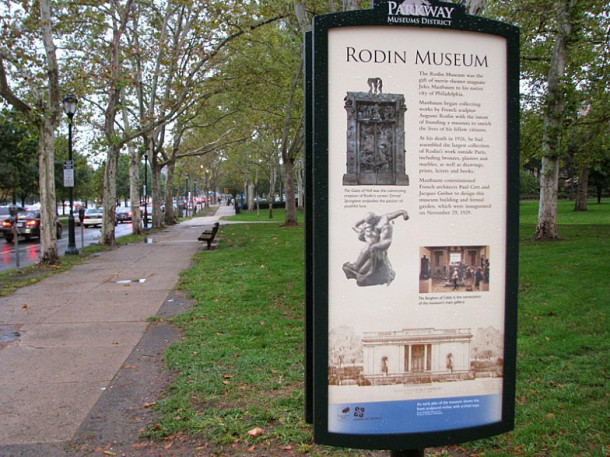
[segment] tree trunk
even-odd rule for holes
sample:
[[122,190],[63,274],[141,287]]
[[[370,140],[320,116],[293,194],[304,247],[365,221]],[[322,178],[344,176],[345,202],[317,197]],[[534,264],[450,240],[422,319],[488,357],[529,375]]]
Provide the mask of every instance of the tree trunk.
[[358,4],[357,0],[343,0],[343,10],[346,11],[350,11],[357,10],[358,8]]
[[104,213],[100,243],[103,245],[116,246],[115,229],[116,207],[116,179],[119,156],[123,141],[119,141],[116,133],[115,124],[120,104],[121,92],[122,63],[120,57],[121,37],[124,33],[133,2],[133,0],[128,0],[124,8],[120,13],[121,19],[120,23],[114,25],[112,39],[109,49],[109,64],[108,103],[104,113],[104,135],[108,144],[107,155],[103,178],[103,203]]
[[116,208],[116,179],[119,151],[115,145],[110,145],[108,148],[103,177],[103,205],[104,213],[100,244],[108,246],[116,246],[115,230]]
[[248,211],[253,211],[254,209],[254,183],[250,182],[248,182],[247,187],[247,203]]
[[[140,190],[139,167],[141,158],[138,150],[132,141],[128,144],[129,158],[129,179],[130,205],[132,216],[132,234],[139,235],[143,233],[142,223],[140,213]],[[121,93],[123,118],[123,122],[126,130],[130,130],[130,122],[127,107],[127,103],[124,90]]]
[[542,160],[542,170],[540,184],[540,197],[538,219],[535,238],[538,240],[547,239],[554,239],[558,238],[557,225],[556,221],[557,217],[558,184],[559,176],[559,159],[544,157]]
[[54,133],[58,122],[60,106],[59,81],[59,73],[53,37],[50,0],[41,0],[39,4],[40,12],[42,33],[46,58],[48,81],[48,97],[45,103],[45,111],[41,119],[37,121],[39,128],[39,185],[41,205],[41,227],[40,231],[41,263],[56,264],[60,263],[57,246],[56,229],[56,200],[54,170]]
[[139,235],[143,233],[142,226],[142,222],[139,203],[140,199],[140,190],[139,167],[140,159],[139,154],[136,148],[131,145],[129,146],[130,154],[129,170],[130,186],[130,195],[132,219],[132,233],[135,235]]
[[176,224],[176,215],[174,210],[173,201],[173,186],[175,166],[175,162],[172,161],[167,164],[166,171],[167,171],[166,182],[165,205],[165,209],[164,220],[166,225],[172,225]]
[[41,207],[41,223],[40,234],[41,256],[41,263],[50,264],[60,264],[55,227],[56,225],[56,203],[54,169],[54,133],[55,127],[54,123],[45,119],[39,124],[39,188]]
[[284,179],[286,192],[285,211],[286,209],[285,220],[283,226],[298,226],[294,187],[294,159],[289,159],[284,164]]
[[158,228],[163,227],[163,220],[160,207],[161,197],[161,188],[160,184],[161,180],[161,172],[162,166],[157,159],[156,154],[152,154],[151,166],[152,174],[152,212],[153,210],[152,219],[153,227]]
[[468,14],[473,15],[478,15],[482,14],[483,11],[485,6],[486,0],[463,0],[459,3],[463,3],[466,7]]
[[304,190],[304,168],[303,159],[301,158],[297,163],[297,168],[296,172],[297,178],[297,192],[298,196],[297,201],[297,206],[299,210],[303,210],[304,206],[304,201],[305,197]]
[[580,171],[578,183],[578,188],[574,211],[588,211],[587,203],[588,189],[589,167],[583,166]]
[[562,129],[566,106],[565,107],[563,80],[565,73],[568,57],[570,36],[572,32],[572,22],[570,10],[573,6],[573,0],[562,0],[558,6],[558,30],[554,46],[549,69],[546,109],[545,113],[542,150],[543,155],[542,164],[539,213],[535,236],[535,240],[558,239],[557,222],[557,201],[559,174],[559,159],[561,151],[561,145]]
[[275,192],[277,173],[275,168],[274,167],[270,174],[269,199],[269,203],[268,201],[269,207],[268,218],[273,220],[273,203],[275,199]]

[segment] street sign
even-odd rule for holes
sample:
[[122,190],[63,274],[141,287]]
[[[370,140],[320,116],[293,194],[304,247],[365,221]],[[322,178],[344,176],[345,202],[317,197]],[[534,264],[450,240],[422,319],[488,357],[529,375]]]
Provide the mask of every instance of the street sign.
[[70,160],[66,160],[64,163],[64,187],[74,187],[74,162]]

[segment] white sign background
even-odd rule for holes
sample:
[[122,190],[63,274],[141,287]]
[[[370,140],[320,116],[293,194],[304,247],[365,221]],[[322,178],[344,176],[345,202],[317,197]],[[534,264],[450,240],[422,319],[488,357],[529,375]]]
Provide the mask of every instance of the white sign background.
[[[357,333],[430,328],[445,329],[493,327],[503,333],[504,328],[506,240],[506,176],[507,160],[506,43],[505,38],[464,31],[396,27],[344,27],[330,30],[328,35],[329,203],[329,331],[345,326]],[[367,80],[374,77],[383,79],[383,93],[403,94],[406,100],[405,127],[406,172],[410,179],[410,186],[343,186],[342,179],[346,166],[346,142],[347,118],[344,101],[347,92],[368,92]],[[420,246],[470,246],[475,245],[489,246],[491,283],[489,291],[473,294],[460,304],[427,305],[419,292]],[[477,162],[482,166],[467,174],[455,169],[441,172],[439,168],[423,173],[423,164],[430,162],[424,143],[433,141],[425,137],[457,137],[457,132],[444,130],[431,131],[432,124],[423,124],[425,106],[421,100],[440,102],[466,102],[478,105],[472,114],[485,118],[486,126],[475,132],[459,133],[464,137],[476,137],[484,146],[486,161]],[[403,209],[409,211],[409,220],[395,219],[388,256],[397,276],[390,285],[358,286],[354,279],[347,279],[342,267],[345,262],[354,262],[363,246],[352,226],[370,211],[380,215]],[[420,178],[448,181],[466,178],[483,188],[485,208],[475,208],[468,214],[431,215],[421,207]],[[329,386],[329,403],[401,399],[412,397],[404,389],[381,392],[373,388]],[[383,198],[360,207],[350,207],[346,200],[346,187],[361,193],[367,188],[386,194],[390,191],[401,192],[402,202],[386,203]],[[447,73],[465,75],[458,80],[479,81],[477,90],[458,88],[459,96],[453,91],[422,88],[431,82],[431,73],[444,76],[434,76],[435,86],[442,86]],[[369,53],[360,50],[382,50],[388,55],[406,56],[406,64],[399,59],[378,63],[368,60]],[[456,61],[463,64],[474,55],[485,59],[486,66],[470,67],[455,65]],[[439,391],[430,396],[456,395],[454,391]],[[438,295],[447,298],[456,296],[449,290]],[[416,395],[425,399],[428,395],[420,390]],[[433,53],[440,65],[433,64]]]

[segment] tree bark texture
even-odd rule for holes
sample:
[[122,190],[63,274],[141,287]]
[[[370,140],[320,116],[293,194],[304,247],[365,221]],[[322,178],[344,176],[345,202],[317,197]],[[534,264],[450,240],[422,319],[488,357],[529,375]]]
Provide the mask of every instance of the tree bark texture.
[[294,158],[288,158],[288,160],[284,162],[284,180],[286,192],[286,197],[285,206],[286,210],[285,217],[284,226],[298,226],[296,207],[294,187],[295,186],[294,179]]
[[172,225],[176,224],[176,217],[173,204],[173,194],[175,170],[175,161],[170,161],[167,165],[166,169],[167,173],[166,178],[166,187],[165,206],[164,221],[166,225]]
[[41,207],[41,226],[40,231],[41,263],[56,264],[60,262],[57,246],[56,231],[56,201],[54,171],[54,136],[60,113],[59,70],[56,55],[56,50],[53,40],[50,0],[40,0],[40,11],[42,35],[46,58],[48,85],[48,93],[43,112],[37,122],[39,129],[39,183]]
[[583,166],[580,171],[579,176],[577,193],[574,211],[588,211],[587,201],[588,189],[589,167]]
[[132,223],[132,233],[135,235],[139,235],[143,233],[139,202],[140,198],[140,185],[139,172],[140,156],[136,148],[131,145],[129,147],[130,154],[129,159],[130,199],[131,203]]
[[60,264],[55,227],[56,225],[56,202],[54,168],[54,146],[55,140],[54,135],[55,123],[46,119],[42,119],[39,125],[39,187],[41,207],[40,239],[41,249],[41,262],[47,264]]
[[570,36],[572,32],[572,24],[571,11],[575,0],[563,0],[557,4],[558,12],[558,23],[559,29],[556,36],[549,69],[546,107],[544,125],[542,151],[543,155],[540,188],[539,216],[535,234],[535,240],[558,239],[557,222],[557,208],[559,173],[559,160],[561,149],[562,127],[566,108],[563,87],[563,81],[568,59]]
[[104,184],[103,197],[104,216],[100,243],[104,245],[116,246],[115,229],[116,205],[116,179],[119,153],[125,142],[116,135],[115,123],[120,105],[121,90],[123,74],[120,56],[121,40],[125,32],[133,3],[133,0],[128,0],[124,8],[120,13],[120,23],[114,25],[112,42],[109,48],[109,79],[108,100],[105,112],[104,127],[104,135],[108,144],[106,161],[103,180]]

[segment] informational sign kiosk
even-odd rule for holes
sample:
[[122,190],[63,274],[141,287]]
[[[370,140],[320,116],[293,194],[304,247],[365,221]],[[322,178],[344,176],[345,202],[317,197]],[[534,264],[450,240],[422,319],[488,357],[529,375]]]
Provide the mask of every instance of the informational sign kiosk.
[[348,447],[397,450],[417,449],[487,437],[513,429],[514,411],[517,285],[519,54],[517,29],[506,24],[467,15],[462,6],[429,0],[375,1],[373,9],[316,16],[305,55],[307,66],[308,159],[313,171],[307,180],[313,189],[308,262],[308,313],[307,416],[313,419],[316,443]]

